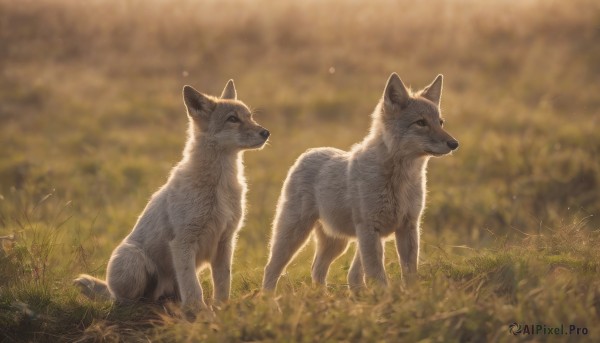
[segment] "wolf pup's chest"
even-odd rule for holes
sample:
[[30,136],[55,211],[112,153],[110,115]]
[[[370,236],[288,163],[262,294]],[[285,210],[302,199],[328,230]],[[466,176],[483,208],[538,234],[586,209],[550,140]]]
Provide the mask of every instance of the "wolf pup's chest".
[[245,190],[245,185],[237,180],[228,180],[228,182],[223,182],[217,187],[215,196],[216,202],[214,205],[217,215],[216,220],[225,226],[236,225],[240,220],[243,213],[243,201]]
[[382,184],[380,188],[380,194],[378,204],[379,209],[376,216],[375,221],[379,231],[385,235],[389,234],[396,230],[406,218],[413,217],[418,217],[423,207],[423,201],[424,195],[422,178],[418,177],[408,179],[404,178],[399,180],[391,180]]

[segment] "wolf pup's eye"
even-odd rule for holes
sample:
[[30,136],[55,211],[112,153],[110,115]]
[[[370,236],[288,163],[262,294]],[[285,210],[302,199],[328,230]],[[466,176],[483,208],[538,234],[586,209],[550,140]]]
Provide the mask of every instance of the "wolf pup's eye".
[[427,122],[423,119],[416,121],[415,123],[420,126],[422,127],[427,126]]
[[239,118],[238,118],[235,116],[232,115],[227,118],[227,122],[237,123],[240,122]]

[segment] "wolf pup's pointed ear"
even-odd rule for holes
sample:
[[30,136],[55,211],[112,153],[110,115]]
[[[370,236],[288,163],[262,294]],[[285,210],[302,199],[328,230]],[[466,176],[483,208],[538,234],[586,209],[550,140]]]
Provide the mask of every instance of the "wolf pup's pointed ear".
[[234,83],[233,79],[230,79],[227,83],[220,97],[222,99],[237,100],[237,94]]
[[441,97],[442,93],[443,79],[443,75],[439,74],[434,80],[431,84],[424,88],[421,94],[421,96],[433,102],[438,106],[440,105]]
[[392,73],[387,82],[384,92],[383,98],[385,106],[390,108],[393,106],[399,106],[400,109],[406,107],[410,99],[410,95],[407,89],[404,84],[400,78],[397,73]]
[[183,87],[183,97],[187,110],[189,116],[196,119],[201,118],[208,117],[213,110],[216,105],[214,101],[205,95],[199,92],[191,86],[187,85]]

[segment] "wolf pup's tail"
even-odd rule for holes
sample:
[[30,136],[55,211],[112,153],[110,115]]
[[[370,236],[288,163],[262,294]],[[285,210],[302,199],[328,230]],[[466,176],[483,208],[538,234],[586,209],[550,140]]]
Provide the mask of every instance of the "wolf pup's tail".
[[86,274],[82,274],[72,282],[81,289],[82,294],[91,299],[103,300],[107,300],[111,299],[111,295],[106,282]]

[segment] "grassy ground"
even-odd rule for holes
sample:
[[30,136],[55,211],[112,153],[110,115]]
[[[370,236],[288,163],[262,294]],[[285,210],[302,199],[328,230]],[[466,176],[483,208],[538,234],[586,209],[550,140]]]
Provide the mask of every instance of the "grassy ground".
[[[600,178],[599,149],[600,5],[595,1],[488,1],[462,0],[417,2],[380,0],[359,2],[180,1],[0,1],[0,236],[4,236],[0,253],[0,337],[1,341],[141,340],[256,341],[429,341],[600,340],[600,250]],[[409,291],[402,289],[394,248],[388,245],[386,263],[392,285],[388,291],[374,289],[350,296],[344,280],[351,253],[332,264],[327,291],[310,286],[311,244],[288,268],[275,299],[258,295],[274,206],[287,170],[301,152],[316,145],[346,148],[366,135],[370,115],[392,70],[415,88],[426,85],[440,72],[446,77],[442,106],[448,129],[462,144],[455,155],[430,161],[428,205],[423,224],[423,248],[419,284]],[[185,83],[211,94],[218,94],[228,78],[235,78],[239,97],[258,111],[257,120],[272,132],[271,144],[262,151],[246,153],[246,173],[250,184],[248,213],[235,255],[232,302],[217,311],[217,319],[189,323],[154,305],[119,307],[83,299],[71,285],[72,278],[82,272],[103,276],[111,250],[129,231],[151,193],[161,185],[181,153],[187,123],[180,92]],[[511,323],[588,327],[588,335],[540,335],[514,338],[507,327]],[[210,293],[210,282],[205,272],[201,280]]]

